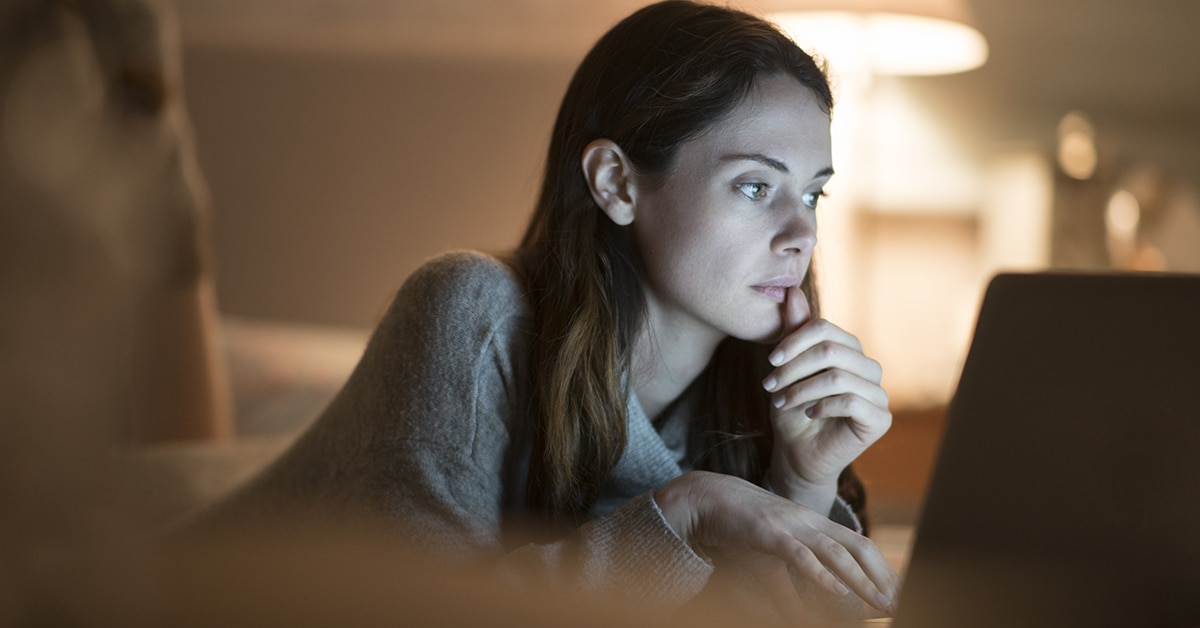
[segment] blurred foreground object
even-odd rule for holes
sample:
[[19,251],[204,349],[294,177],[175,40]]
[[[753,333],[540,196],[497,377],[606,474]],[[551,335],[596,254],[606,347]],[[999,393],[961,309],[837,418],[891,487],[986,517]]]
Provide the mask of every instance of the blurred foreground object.
[[91,424],[124,441],[226,437],[231,425],[225,368],[216,353],[216,311],[207,239],[206,192],[195,158],[181,91],[181,60],[175,24],[164,6],[147,0],[96,0],[73,2],[18,0],[0,10],[0,282],[3,361],[0,366],[5,415],[40,424],[62,421]]
[[0,625],[79,624],[71,591],[85,590],[102,599],[111,591],[133,588],[129,578],[142,577],[141,570],[121,568],[138,561],[138,544],[123,504],[130,498],[110,464],[115,450],[150,441],[224,439],[231,433],[228,386],[216,336],[216,311],[207,240],[205,191],[195,161],[181,91],[179,42],[168,8],[147,0],[4,0],[0,10],[0,505]]

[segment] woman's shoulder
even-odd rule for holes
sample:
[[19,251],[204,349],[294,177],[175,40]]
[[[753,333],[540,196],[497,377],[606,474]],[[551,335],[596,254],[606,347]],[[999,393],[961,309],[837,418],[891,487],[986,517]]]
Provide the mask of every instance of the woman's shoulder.
[[426,259],[412,275],[417,276],[429,274],[436,275],[447,275],[459,277],[472,276],[482,276],[495,279],[502,275],[510,277],[515,281],[515,275],[511,266],[499,257],[491,254],[469,249],[447,251]]
[[405,287],[413,286],[436,289],[441,288],[453,293],[459,293],[464,291],[486,290],[498,293],[519,293],[519,282],[514,269],[507,263],[494,255],[472,250],[452,250],[427,259],[405,280]]
[[408,277],[401,288],[398,300],[424,308],[430,308],[448,313],[475,312],[489,312],[493,316],[508,316],[524,313],[526,308],[522,295],[523,289],[514,269],[501,259],[482,252],[466,250],[456,250],[440,254],[427,260]]

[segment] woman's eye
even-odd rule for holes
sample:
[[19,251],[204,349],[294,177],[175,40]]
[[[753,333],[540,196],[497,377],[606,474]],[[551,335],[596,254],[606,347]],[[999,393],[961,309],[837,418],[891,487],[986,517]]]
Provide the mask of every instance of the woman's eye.
[[823,189],[811,192],[806,192],[802,198],[802,202],[808,207],[815,210],[821,198],[825,195]]
[[743,183],[736,185],[739,192],[751,200],[760,200],[766,197],[769,190],[769,184],[758,182],[751,183]]

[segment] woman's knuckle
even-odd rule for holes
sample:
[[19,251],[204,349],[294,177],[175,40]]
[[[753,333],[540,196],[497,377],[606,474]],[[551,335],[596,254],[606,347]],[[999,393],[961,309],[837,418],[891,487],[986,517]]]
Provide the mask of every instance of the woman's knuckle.
[[873,380],[877,381],[881,378],[883,370],[881,363],[873,358],[867,357],[868,372]]
[[803,543],[797,542],[791,548],[790,553],[793,559],[796,563],[810,568],[819,565],[819,561],[811,548]]
[[831,559],[838,560],[844,559],[850,553],[842,543],[831,537],[825,535],[820,542],[822,553]]
[[874,542],[868,537],[861,535],[853,535],[846,539],[842,544],[854,553],[868,552],[875,548]]

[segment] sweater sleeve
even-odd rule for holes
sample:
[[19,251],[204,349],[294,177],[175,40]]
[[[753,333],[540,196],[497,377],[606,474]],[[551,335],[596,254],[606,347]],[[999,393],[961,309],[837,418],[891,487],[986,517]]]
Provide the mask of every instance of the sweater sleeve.
[[524,381],[528,318],[517,281],[497,260],[476,253],[454,253],[430,261],[410,277],[379,324],[355,372],[327,410],[284,457],[249,491],[259,505],[282,495],[333,514],[359,511],[381,519],[415,546],[450,560],[491,562],[508,581],[572,583],[592,592],[640,598],[648,606],[671,607],[699,593],[713,568],[673,533],[648,493],[552,543],[520,546],[512,525],[521,509],[528,453]]
[[544,545],[531,544],[514,551],[500,563],[498,571],[506,581],[521,584],[567,584],[583,591],[626,602],[639,607],[669,610],[679,608],[701,592],[713,571],[713,563],[693,551],[669,526],[651,493],[647,492],[629,501],[611,513],[583,525],[570,540]]

